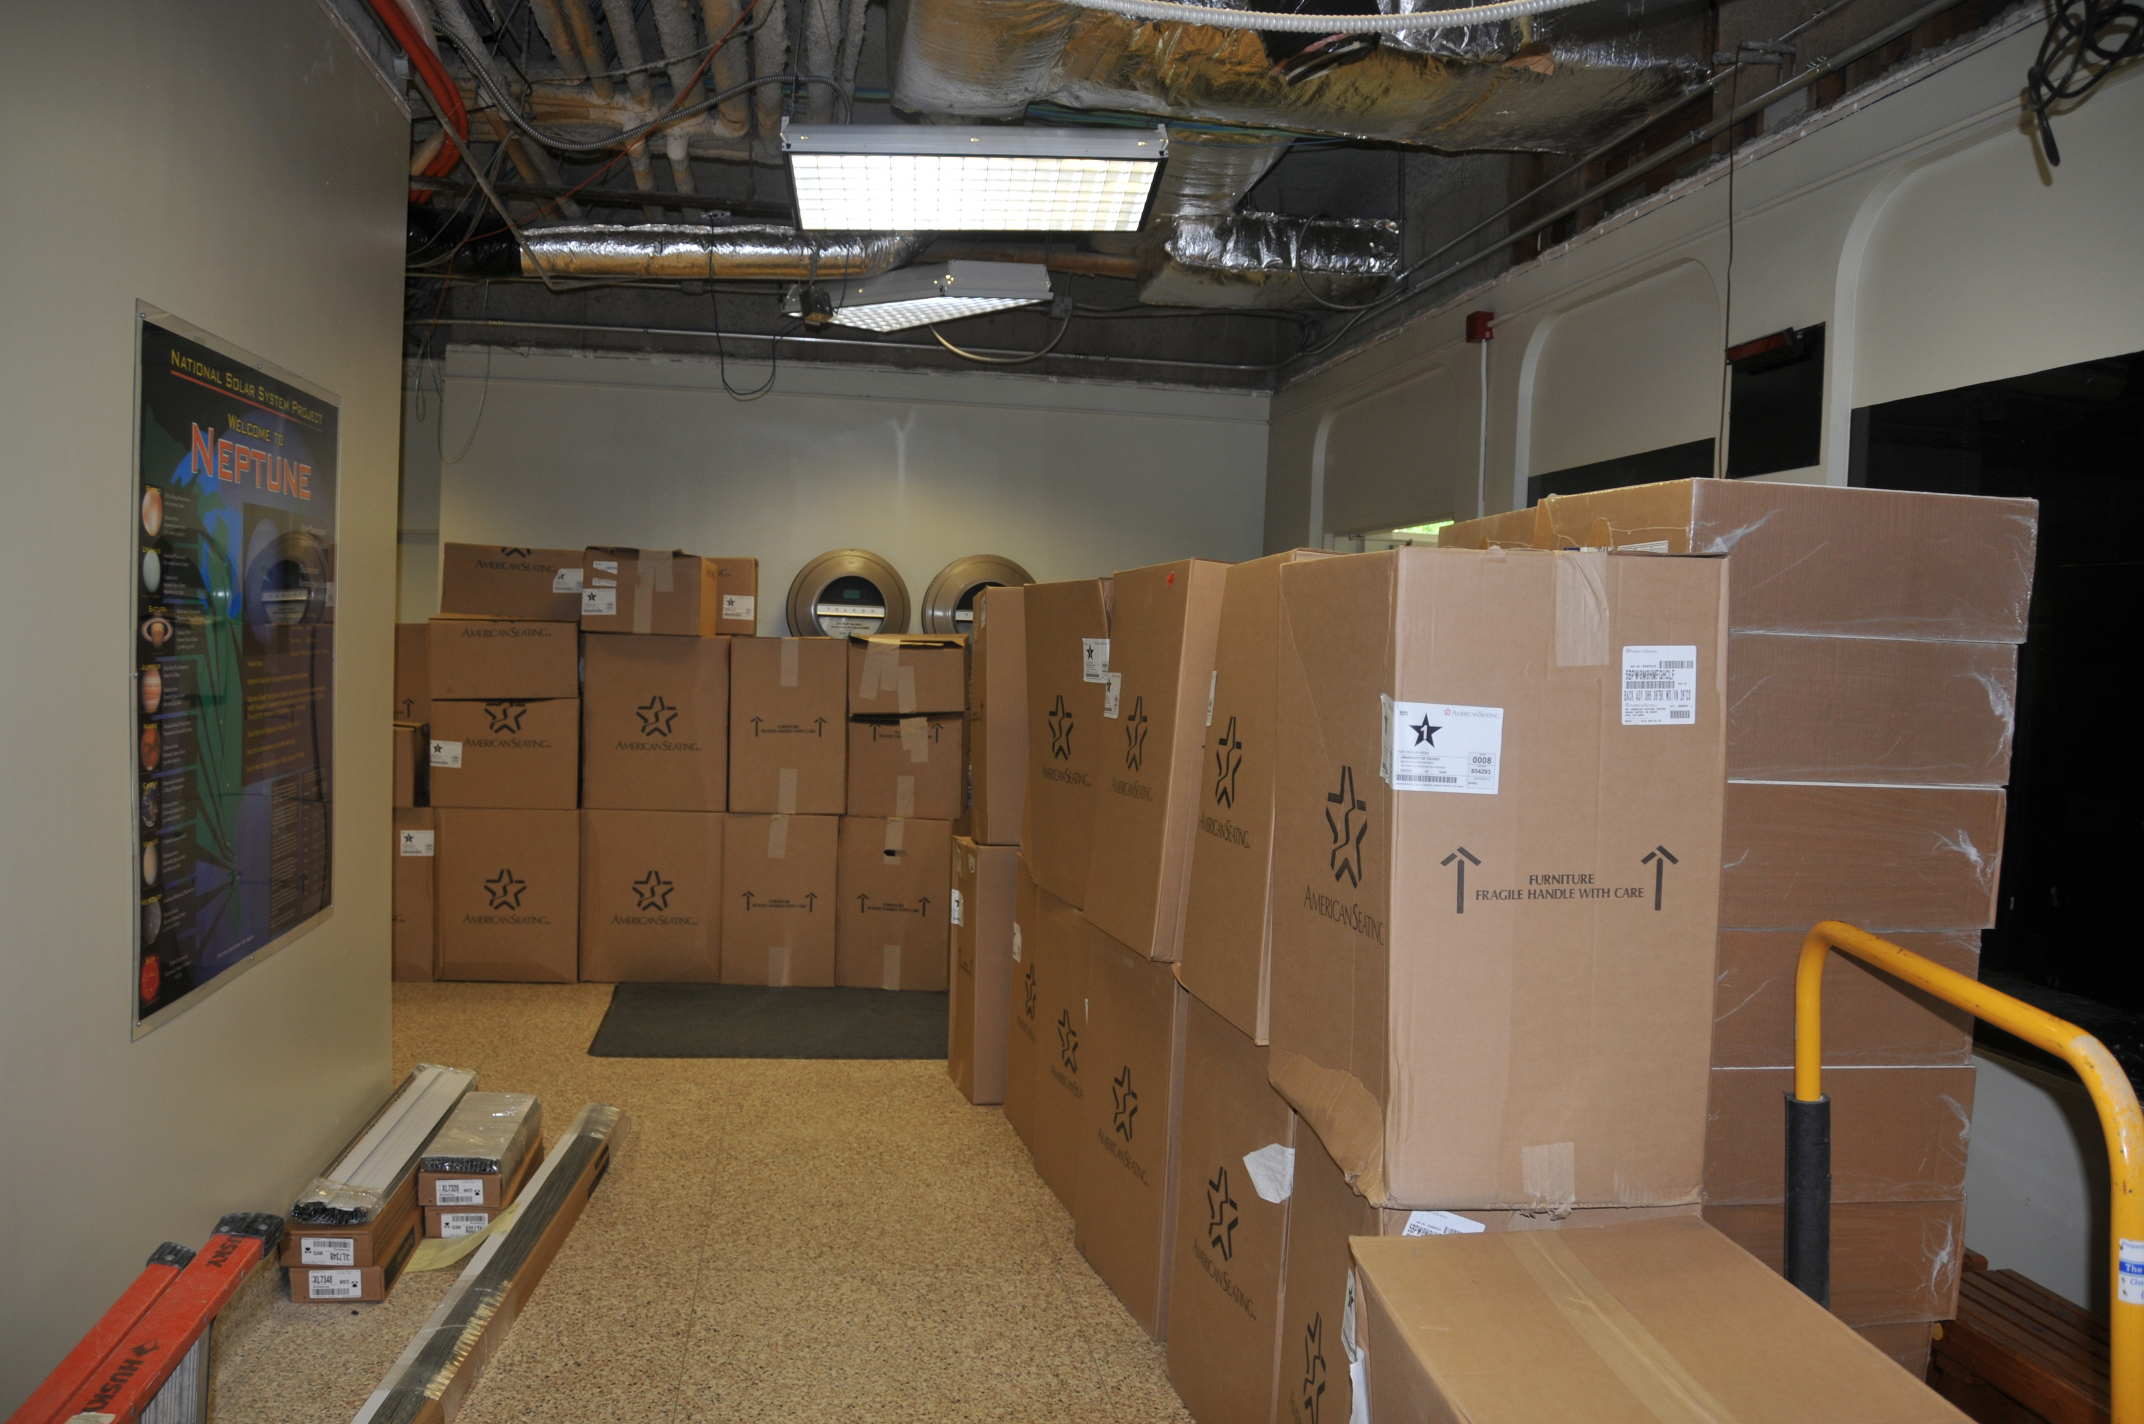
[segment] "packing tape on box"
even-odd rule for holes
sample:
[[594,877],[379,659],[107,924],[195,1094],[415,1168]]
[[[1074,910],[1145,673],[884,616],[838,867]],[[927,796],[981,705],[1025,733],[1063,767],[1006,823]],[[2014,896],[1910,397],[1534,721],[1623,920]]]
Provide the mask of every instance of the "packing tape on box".
[[905,820],[899,817],[888,818],[885,824],[884,843],[884,852],[889,855],[899,855],[905,848]]
[[912,712],[916,709],[917,701],[915,682],[915,669],[912,665],[902,664],[896,670],[894,687],[897,709],[904,713]]
[[922,763],[928,761],[930,753],[930,737],[931,725],[928,719],[923,717],[903,717],[898,724],[898,735],[901,746],[911,763]]
[[1555,624],[1554,629],[1556,663],[1558,667],[1603,667],[1608,661],[1609,617],[1605,583],[1608,556],[1597,551],[1556,554]]
[[768,955],[767,982],[769,986],[786,987],[789,983],[789,949],[785,946],[768,946]]
[[777,777],[777,810],[784,815],[795,814],[797,810],[799,773],[796,768],[780,768]]
[[868,700],[895,689],[900,668],[900,649],[897,643],[871,638],[865,640],[860,680],[860,694]]
[[881,946],[882,960],[882,988],[891,991],[901,989],[901,961],[902,947],[898,944],[886,944]]
[[787,637],[780,640],[778,685],[785,689],[796,689],[800,682],[800,667],[801,645],[799,639]]
[[784,815],[776,815],[769,818],[766,851],[767,858],[771,860],[786,860],[786,855],[788,832],[788,817]]
[[669,591],[669,562],[667,554],[659,557],[644,550],[636,551],[636,566],[633,590],[633,631],[637,634],[646,634],[652,631],[655,594]]
[[895,777],[894,814],[896,818],[907,818],[915,815],[915,776],[907,774],[900,774]]

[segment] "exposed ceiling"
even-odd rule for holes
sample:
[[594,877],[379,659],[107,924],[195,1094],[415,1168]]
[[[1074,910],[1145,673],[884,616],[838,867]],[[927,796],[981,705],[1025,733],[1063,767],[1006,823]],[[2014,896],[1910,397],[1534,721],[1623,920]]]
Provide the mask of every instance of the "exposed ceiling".
[[[1522,19],[1347,37],[1132,19],[1059,0],[361,0],[417,56],[408,311],[414,351],[450,341],[779,359],[969,369],[977,356],[998,370],[1268,389],[1300,365],[1403,316],[1408,305],[1487,277],[1622,203],[1717,160],[1729,133],[1746,140],[1773,112],[1726,124],[1730,93],[1760,93],[1864,42],[1863,68],[1903,57],[1865,41],[1930,7],[1906,0],[1602,0]],[[1166,124],[1169,155],[1140,230],[1130,233],[799,234],[780,137],[790,123],[1023,124],[1120,131]],[[887,334],[807,325],[784,313],[790,286],[949,258],[1039,263],[1050,271],[1057,302]],[[1356,15],[1371,0],[1220,0],[1216,10]],[[1965,0],[1904,38],[1981,22],[1994,6]],[[1790,118],[1828,97],[1821,88],[1783,96],[1772,108]],[[1375,0],[1387,12],[1416,13],[1446,0]],[[1594,191],[1619,168],[1631,174],[1620,190]],[[442,133],[439,111],[467,136]]]

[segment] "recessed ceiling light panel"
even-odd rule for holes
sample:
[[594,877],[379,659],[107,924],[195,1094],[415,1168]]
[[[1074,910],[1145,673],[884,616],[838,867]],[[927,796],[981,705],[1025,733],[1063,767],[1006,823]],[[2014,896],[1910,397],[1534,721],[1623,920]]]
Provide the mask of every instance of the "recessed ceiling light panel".
[[[828,289],[833,309],[826,319],[831,324],[888,332],[1050,301],[1053,295],[1046,269],[1034,264],[975,261],[952,261],[897,271]],[[784,308],[792,316],[803,316],[802,289],[792,289]]]
[[1167,147],[1165,129],[1108,131],[1030,128],[976,128],[897,124],[785,128],[783,133],[802,229],[869,231],[1130,231],[1138,228]]

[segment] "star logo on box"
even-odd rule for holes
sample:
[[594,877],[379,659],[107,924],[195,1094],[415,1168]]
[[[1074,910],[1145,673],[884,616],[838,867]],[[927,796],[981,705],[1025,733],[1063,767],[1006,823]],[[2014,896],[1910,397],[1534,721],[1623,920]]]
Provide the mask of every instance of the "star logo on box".
[[483,710],[489,721],[490,731],[495,734],[518,734],[522,729],[522,721],[527,709],[525,702],[488,702],[483,705]]
[[1068,1008],[1061,1012],[1057,1027],[1061,1063],[1068,1072],[1078,1074],[1077,1055],[1079,1044],[1079,1031],[1072,1025]]
[[1319,1424],[1322,1397],[1326,1389],[1326,1361],[1322,1351],[1322,1314],[1315,1314],[1307,1327],[1304,1345],[1304,1371],[1300,1392],[1302,1409],[1310,1424]]
[[1114,1130],[1128,1143],[1134,1134],[1134,1122],[1138,1109],[1138,1094],[1132,1085],[1131,1069],[1127,1064],[1111,1085]]
[[502,557],[527,557],[531,552],[530,548],[522,547],[501,547],[499,551]]
[[518,878],[509,868],[503,868],[491,879],[482,883],[490,898],[490,910],[518,910],[528,883]]
[[1415,746],[1425,745],[1435,748],[1434,735],[1444,727],[1431,724],[1426,715],[1420,722],[1412,725],[1410,729],[1415,733]]
[[640,719],[642,735],[670,738],[679,709],[667,703],[663,697],[656,695],[647,703],[634,709]]
[[1214,798],[1216,804],[1223,807],[1232,807],[1235,799],[1237,778],[1242,762],[1243,744],[1237,733],[1238,719],[1231,717],[1216,744],[1216,775]]
[[1225,1163],[1218,1167],[1215,1177],[1205,1185],[1209,1217],[1208,1232],[1210,1245],[1218,1250],[1224,1262],[1232,1259],[1232,1237],[1240,1219],[1238,1204],[1232,1196],[1228,1169]]
[[1060,692],[1047,715],[1047,721],[1053,759],[1070,760],[1075,719]]
[[1338,790],[1327,794],[1325,816],[1332,839],[1330,862],[1335,882],[1345,880],[1351,886],[1360,886],[1363,865],[1362,849],[1368,826],[1365,801],[1357,795],[1352,765],[1342,764]]
[[1022,1017],[1031,1021],[1035,1016],[1037,1005],[1037,984],[1035,970],[1031,964],[1026,969],[1023,977],[1024,999]]
[[1125,720],[1125,732],[1126,740],[1125,763],[1127,770],[1136,772],[1142,769],[1144,748],[1150,719],[1144,711],[1144,696],[1135,697],[1132,710]]
[[669,898],[675,887],[675,883],[665,879],[657,870],[650,868],[642,880],[633,883],[632,888],[638,898],[638,909],[642,911],[667,911]]

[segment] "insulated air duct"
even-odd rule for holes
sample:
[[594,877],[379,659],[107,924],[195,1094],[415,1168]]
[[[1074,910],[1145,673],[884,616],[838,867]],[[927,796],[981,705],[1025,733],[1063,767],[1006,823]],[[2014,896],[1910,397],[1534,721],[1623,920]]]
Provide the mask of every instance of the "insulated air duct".
[[912,261],[928,235],[912,233],[808,233],[772,225],[743,225],[713,228],[682,224],[612,225],[580,224],[525,229],[517,270],[522,275],[690,279],[754,279],[804,282],[874,276]]

